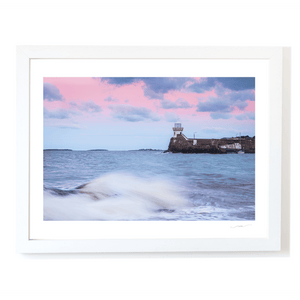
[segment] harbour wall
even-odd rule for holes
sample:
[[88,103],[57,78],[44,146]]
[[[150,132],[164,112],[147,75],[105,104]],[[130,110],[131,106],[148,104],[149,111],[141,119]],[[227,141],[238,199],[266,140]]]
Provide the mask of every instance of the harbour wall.
[[211,139],[192,139],[188,138],[183,134],[179,134],[175,137],[172,137],[169,144],[168,151],[174,153],[206,153],[217,154],[236,153],[242,150],[246,153],[255,153],[255,138],[246,137],[238,138],[233,138]]

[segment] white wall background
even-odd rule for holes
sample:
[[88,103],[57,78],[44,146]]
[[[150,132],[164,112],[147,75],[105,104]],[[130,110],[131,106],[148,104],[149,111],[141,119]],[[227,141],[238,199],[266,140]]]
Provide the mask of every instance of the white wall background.
[[[297,139],[299,122],[300,42],[299,36],[300,20],[300,1],[284,0],[255,0],[249,1],[227,0],[194,1],[190,0],[180,1],[155,0],[149,1],[128,0],[94,1],[90,0],[80,1],[72,0],[32,1],[3,0],[0,4],[0,79],[1,165],[1,215],[0,220],[1,236],[0,259],[0,299],[7,299],[273,299],[300,299],[299,275],[300,259],[299,227],[300,229],[298,184],[299,176],[299,143]],[[15,54],[15,45],[157,45],[262,46],[283,46],[292,47],[292,105],[291,232],[290,255],[245,255],[231,256],[189,254],[171,255],[164,254],[116,255],[66,255],[20,255],[15,253]]]

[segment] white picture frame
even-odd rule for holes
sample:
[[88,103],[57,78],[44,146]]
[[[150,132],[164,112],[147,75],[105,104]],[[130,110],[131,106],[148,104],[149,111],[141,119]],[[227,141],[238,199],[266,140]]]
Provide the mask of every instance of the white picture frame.
[[[282,127],[282,81],[283,51],[282,47],[109,47],[87,46],[18,46],[17,51],[17,252],[22,253],[60,253],[123,252],[199,252],[234,251],[281,251],[281,207]],[[30,85],[31,61],[40,59],[172,59],[239,60],[243,59],[250,60],[264,60],[268,62],[268,92],[270,101],[268,107],[268,122],[269,134],[266,138],[268,147],[268,167],[268,231],[266,237],[260,238],[164,238],[88,239],[34,239],[30,238],[30,199],[34,188],[30,184],[30,163],[36,158],[30,153],[34,150],[30,148],[31,130],[30,123],[33,116],[30,109],[31,91]],[[244,230],[241,225],[238,230]]]

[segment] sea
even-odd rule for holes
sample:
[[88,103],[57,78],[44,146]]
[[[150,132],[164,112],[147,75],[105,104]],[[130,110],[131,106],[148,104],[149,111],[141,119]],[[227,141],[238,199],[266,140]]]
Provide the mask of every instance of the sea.
[[165,153],[161,151],[84,151],[44,150],[44,220],[51,221],[90,221],[227,221],[244,221],[255,220],[255,154],[197,154]]

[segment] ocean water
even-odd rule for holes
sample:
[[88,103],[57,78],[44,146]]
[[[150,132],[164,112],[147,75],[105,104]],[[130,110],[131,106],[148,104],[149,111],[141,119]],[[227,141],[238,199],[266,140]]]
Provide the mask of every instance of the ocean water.
[[89,220],[114,221],[118,220],[179,221],[255,220],[255,154],[226,154],[222,155],[204,154],[182,154],[164,153],[160,151],[44,151],[44,220]]

